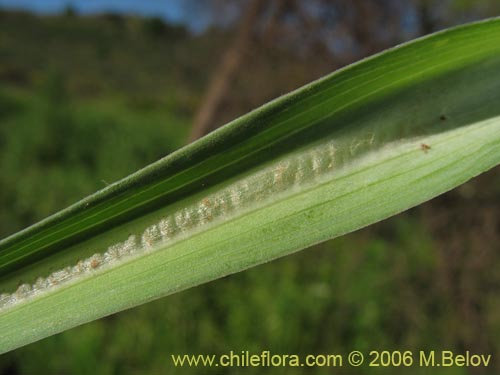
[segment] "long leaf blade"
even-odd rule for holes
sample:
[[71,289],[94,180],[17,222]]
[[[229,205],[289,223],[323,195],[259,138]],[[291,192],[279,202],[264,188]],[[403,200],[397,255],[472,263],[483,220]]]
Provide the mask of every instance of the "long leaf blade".
[[450,189],[500,162],[500,21],[495,19],[445,31],[391,50],[348,67],[268,104],[195,143],[43,221],[0,242],[1,291],[5,292],[0,298],[0,351],[6,351],[83,323],[275,258],[362,227],[420,203]]

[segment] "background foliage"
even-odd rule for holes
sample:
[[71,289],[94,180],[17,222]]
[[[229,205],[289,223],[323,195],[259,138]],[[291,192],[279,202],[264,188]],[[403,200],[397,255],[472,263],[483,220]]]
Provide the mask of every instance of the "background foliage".
[[[498,168],[439,198],[389,220],[294,255],[59,334],[0,357],[0,373],[24,374],[43,373],[71,374],[160,373],[170,370],[171,353],[222,353],[242,350],[300,354],[345,352],[353,349],[448,350],[500,354],[499,244],[500,240],[500,172]],[[114,14],[80,17],[70,10],[63,15],[43,17],[5,10],[0,12],[0,234],[2,238],[52,213],[184,145],[196,111],[235,26],[216,23],[198,35],[155,18],[139,18]],[[406,2],[415,12],[412,27],[399,24],[408,9],[390,1],[373,1],[377,9],[392,9],[394,18],[370,22],[371,39],[346,27],[344,37],[353,41],[349,48],[319,46],[307,40],[302,48],[296,48],[298,37],[287,31],[285,22],[263,43],[263,33],[257,33],[252,45],[216,117],[220,124],[270,99],[360,57],[434,29],[495,14],[495,1]],[[175,373],[193,373],[192,368],[175,369]],[[348,8],[356,21],[359,10]],[[209,1],[212,10],[222,5]],[[319,373],[329,373],[328,369],[317,369]],[[462,374],[475,373],[463,368]],[[382,32],[388,24],[391,32]]]

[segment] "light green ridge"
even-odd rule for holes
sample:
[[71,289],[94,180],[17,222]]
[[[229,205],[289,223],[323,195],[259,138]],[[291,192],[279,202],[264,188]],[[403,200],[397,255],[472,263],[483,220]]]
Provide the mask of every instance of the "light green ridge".
[[[449,30],[405,45],[360,62],[275,101],[232,123],[209,136],[98,194],[95,202],[91,198],[47,221],[40,229],[35,227],[2,242],[5,264],[10,264],[25,251],[36,252],[37,247],[29,242],[31,231],[35,242],[59,246],[57,251],[5,275],[0,282],[0,352],[4,352],[78,325],[186,288],[271,260],[333,237],[352,231],[402,211],[455,187],[500,162],[500,20],[489,21]],[[107,227],[68,246],[63,241],[83,223],[97,223],[115,218],[127,201],[131,207],[142,207],[158,198],[163,188],[180,198],[150,208],[140,215],[131,215],[123,222]],[[171,165],[185,162],[186,169],[177,170]],[[107,218],[100,214],[99,207],[113,214]],[[205,187],[200,175],[212,179]],[[86,217],[85,204],[93,206]],[[186,190],[190,183],[197,189]]]

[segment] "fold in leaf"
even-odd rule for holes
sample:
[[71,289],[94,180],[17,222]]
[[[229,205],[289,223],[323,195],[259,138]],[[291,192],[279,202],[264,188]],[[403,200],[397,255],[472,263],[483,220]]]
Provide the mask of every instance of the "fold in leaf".
[[500,20],[493,19],[444,31],[395,48],[347,67],[276,100],[240,118],[211,134],[47,219],[0,242],[0,352],[7,351],[81,324],[273,259],[386,218],[451,189],[500,162]]

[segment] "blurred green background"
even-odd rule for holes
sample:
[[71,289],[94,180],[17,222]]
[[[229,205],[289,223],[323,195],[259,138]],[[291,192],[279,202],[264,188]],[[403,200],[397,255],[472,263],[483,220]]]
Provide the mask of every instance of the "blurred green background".
[[[212,0],[204,2],[188,1],[157,1],[144,17],[138,1],[136,15],[116,10],[90,10],[68,2],[60,12],[43,14],[11,9],[14,2],[0,2],[0,235],[2,239],[183,146],[193,134],[192,123],[206,132],[279,95],[367,55],[427,33],[465,22],[496,15],[500,13],[500,2],[493,0],[413,0],[263,1]],[[500,168],[496,168],[457,189],[394,218],[271,263],[90,323],[0,356],[0,374],[203,374],[211,371],[203,368],[173,368],[169,354],[226,354],[229,350],[297,354],[346,353],[352,350],[452,350],[494,355],[490,368],[421,369],[417,368],[344,369],[243,368],[212,369],[212,373],[244,373],[428,374],[500,374]],[[208,124],[200,125],[200,110],[211,109]],[[234,67],[224,63],[236,55]],[[169,18],[169,9],[177,12],[177,18]],[[213,90],[223,80],[223,90]]]

